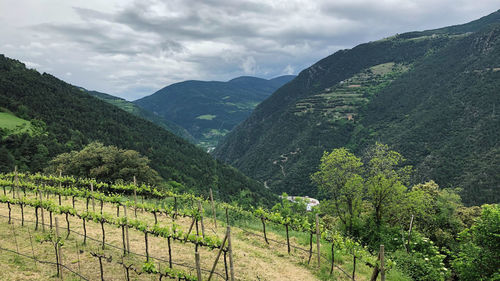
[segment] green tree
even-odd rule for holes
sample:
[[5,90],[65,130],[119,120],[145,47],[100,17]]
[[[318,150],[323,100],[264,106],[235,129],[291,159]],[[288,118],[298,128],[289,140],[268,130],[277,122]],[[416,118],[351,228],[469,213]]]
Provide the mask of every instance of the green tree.
[[69,153],[64,153],[57,156],[51,161],[49,167],[47,167],[46,172],[53,173],[57,173],[60,171],[64,174],[75,175],[73,176],[94,178],[104,182],[113,182],[119,180],[123,180],[130,181],[135,175],[139,182],[143,182],[151,184],[158,183],[161,179],[156,171],[149,167],[149,162],[148,158],[140,155],[137,151],[120,149],[114,146],[105,146],[101,143],[95,142],[86,146],[80,151],[73,151]]
[[500,280],[500,204],[493,205],[482,205],[482,216],[469,228],[465,230],[460,234],[461,242],[460,249],[456,258],[452,263],[453,266],[461,280]]
[[321,159],[321,163],[318,171],[311,176],[312,180],[319,186],[319,190],[333,203],[334,207],[335,213],[339,218],[348,234],[353,234],[353,225],[359,217],[361,207],[364,181],[361,175],[363,165],[360,159],[344,148],[335,149],[330,153],[325,152]]
[[[432,180],[423,184],[418,184],[412,187],[411,191],[406,194],[405,207],[401,209],[403,214],[411,215],[415,216],[414,224],[422,234],[434,241],[438,247],[454,248],[456,245],[456,239],[459,232],[463,230],[466,226],[458,213],[465,208],[462,203],[457,189],[439,189],[441,188]],[[405,221],[410,221],[407,217]]]
[[405,185],[409,181],[411,170],[411,166],[402,166],[405,160],[403,156],[397,152],[389,149],[387,145],[376,143],[376,145],[369,149],[365,155],[365,160],[367,164],[367,177],[366,181],[367,199],[373,209],[374,219],[376,226],[380,227],[385,217],[394,212],[390,212],[389,208],[398,208],[398,203],[402,201],[404,193],[407,189]]

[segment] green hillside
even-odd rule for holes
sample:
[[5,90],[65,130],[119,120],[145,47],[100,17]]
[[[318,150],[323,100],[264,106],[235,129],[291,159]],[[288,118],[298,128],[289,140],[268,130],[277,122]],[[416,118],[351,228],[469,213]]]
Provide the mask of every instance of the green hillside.
[[227,82],[211,81],[186,81],[168,86],[147,97],[135,101],[133,102],[139,106],[157,115],[186,129],[195,139],[197,144],[209,150],[213,149],[222,138],[237,125],[248,117],[254,108],[277,89],[294,78],[292,74],[268,80],[252,77],[238,77]]
[[[48,161],[56,155],[73,150],[79,150],[85,145],[93,141],[99,141],[106,145],[114,145],[121,148],[135,150],[152,160],[150,164],[165,180],[173,180],[185,185],[185,189],[207,195],[209,186],[216,190],[216,196],[224,200],[238,199],[242,191],[250,201],[266,202],[273,198],[263,186],[249,179],[231,167],[216,162],[210,155],[179,137],[150,122],[126,112],[106,102],[100,100],[75,87],[60,80],[49,74],[41,74],[34,70],[27,69],[24,64],[0,55],[0,106],[9,110],[19,117],[31,122],[33,133],[13,135],[1,139],[0,146],[0,168],[4,171],[12,171],[15,164],[21,170],[34,172],[44,170]],[[6,132],[2,130],[0,136],[5,136]]]
[[19,133],[28,132],[30,131],[30,122],[26,120],[19,118],[13,114],[9,112],[4,112],[0,111],[0,129],[4,130],[7,134]]
[[161,127],[193,143],[194,143],[194,139],[186,130],[181,127],[166,120],[161,117],[138,106],[133,103],[121,98],[104,93],[96,91],[89,91],[85,90],[91,95],[96,97],[120,108],[126,111],[144,119],[148,120]]
[[378,41],[362,44],[352,49],[339,51],[301,72],[298,77],[278,90],[273,95],[258,106],[251,116],[226,138],[215,150],[216,157],[232,164],[248,175],[259,180],[277,192],[285,191],[291,194],[316,196],[316,188],[308,176],[317,169],[323,151],[346,146],[359,153],[376,141],[384,142],[402,153],[418,171],[416,182],[432,177],[442,187],[462,187],[464,201],[469,204],[500,201],[500,179],[494,171],[499,162],[498,130],[499,122],[495,109],[500,107],[498,69],[500,64],[497,32],[500,15],[498,11],[486,17],[468,24],[429,31],[405,33]]

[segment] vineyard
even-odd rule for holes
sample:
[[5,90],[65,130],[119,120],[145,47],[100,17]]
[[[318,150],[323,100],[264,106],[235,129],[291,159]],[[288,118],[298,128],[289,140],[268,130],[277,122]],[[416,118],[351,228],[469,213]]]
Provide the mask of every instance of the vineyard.
[[[386,269],[391,267],[391,260],[376,257],[378,253],[372,254],[355,242],[325,228],[321,219],[313,212],[300,216],[291,214],[287,209],[269,211],[263,209],[245,210],[237,206],[207,198],[197,197],[191,194],[178,194],[135,183],[110,185],[87,179],[77,179],[72,177],[14,173],[0,175],[0,246],[2,254],[1,263],[9,265],[10,269],[0,273],[0,280],[51,280],[58,278],[65,280],[312,280],[320,279],[353,280],[369,280],[372,274],[384,278]],[[388,270],[387,281],[393,273],[398,274],[396,270]]]

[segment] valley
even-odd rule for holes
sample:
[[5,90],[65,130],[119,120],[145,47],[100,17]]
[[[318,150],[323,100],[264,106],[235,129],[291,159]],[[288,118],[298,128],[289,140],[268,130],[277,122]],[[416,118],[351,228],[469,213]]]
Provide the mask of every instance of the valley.
[[[500,10],[467,23],[433,29],[393,34],[404,26],[435,26],[437,14],[444,23],[458,13],[471,13],[480,3],[449,10],[445,18],[441,9],[421,11],[426,5],[414,2],[409,13],[401,2],[386,11],[382,3],[333,3],[307,2],[266,3],[130,2],[97,4],[90,0],[85,5],[58,3],[59,13],[50,2],[36,8],[41,11],[36,17],[6,5],[0,16],[2,38],[0,60],[0,267],[0,280],[227,280],[492,281],[500,278]],[[103,89],[113,95],[87,88]]]
[[228,133],[247,117],[258,104],[280,87],[292,80],[296,76],[286,75],[270,79],[265,79],[247,76],[234,78],[226,82],[214,81],[186,81],[167,86],[151,95],[134,101],[136,105],[152,113],[157,116],[182,127],[194,138],[194,143],[208,151],[211,152],[219,142]]

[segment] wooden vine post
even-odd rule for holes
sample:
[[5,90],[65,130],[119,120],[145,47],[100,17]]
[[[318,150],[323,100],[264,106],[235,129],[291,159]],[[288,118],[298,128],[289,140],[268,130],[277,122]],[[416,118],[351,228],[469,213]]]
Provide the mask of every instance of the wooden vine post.
[[91,194],[93,212],[95,212],[95,206],[94,191],[94,187],[92,181],[91,183],[91,190],[92,196]]
[[320,257],[321,259],[320,250],[320,241],[321,235],[320,235],[319,218],[319,214],[316,214],[316,232],[317,252],[318,266],[319,269],[320,265]]
[[198,251],[196,249],[195,254],[195,260],[197,275],[197,279],[198,281],[202,281],[201,269],[200,262],[200,256]]
[[[61,199],[61,195],[60,193],[58,194],[59,206],[63,205],[62,204]],[[63,178],[62,177],[62,172],[60,169],[59,174],[59,179]],[[62,187],[62,184],[60,180],[59,182],[59,189],[63,188]]]
[[41,217],[41,221],[42,231],[45,232],[44,214],[43,202],[43,198],[42,193],[43,192],[39,191],[40,203]]
[[227,227],[227,234],[228,248],[229,258],[230,276],[230,280],[233,281],[235,280],[234,273],[234,268],[232,251],[231,234],[231,230],[229,224]]
[[17,236],[15,232],[14,226],[14,222],[12,222],[12,231],[15,242],[17,252],[20,253],[19,250],[19,246],[17,240]]
[[171,238],[169,235],[167,238],[168,245],[169,261],[169,268],[172,268],[172,259],[171,244]]
[[216,211],[214,203],[213,196],[212,188],[210,188],[210,194],[211,206],[214,218],[214,224],[216,230],[217,228],[217,222],[216,215]]
[[125,226],[123,223],[121,226],[122,230],[122,234],[123,250],[123,255],[125,256],[127,253],[126,236],[125,238]]
[[220,257],[220,256],[224,249],[224,246],[226,242],[228,237],[227,232],[224,238],[222,243],[215,260],[209,275],[209,277],[207,281],[210,281],[216,268],[216,266]]
[[148,231],[146,231],[148,230],[144,231],[145,237],[145,249],[146,257],[146,261],[149,262],[149,257],[148,242]]
[[200,199],[199,201],[198,199],[198,211],[200,215],[200,219],[202,232],[202,237],[205,237],[205,232],[203,220],[203,209],[201,203]]
[[[15,166],[15,172],[14,170],[15,175],[14,184],[16,191],[17,189],[17,194],[19,199],[21,198],[19,192],[19,180],[18,175],[17,166]],[[26,197],[26,195],[25,188],[23,186],[23,192]]]
[[185,238],[184,243],[187,242],[189,236],[192,230],[194,225],[197,220],[196,218],[193,218],[193,220],[191,224],[187,234]]
[[59,242],[60,237],[59,234],[59,228],[58,219],[59,218],[55,217],[56,236],[57,249],[58,257],[58,261],[57,265],[60,279],[63,280],[63,273],[62,271],[63,267],[62,256],[63,258],[62,252],[61,245]]
[[137,219],[137,193],[136,182],[136,178],[134,175],[133,179],[134,193],[134,214]]
[[[13,185],[11,190],[12,194],[12,198],[15,198],[16,186],[15,182],[14,185]],[[17,176],[17,166],[15,166],[15,173]]]
[[224,251],[224,262],[225,276],[225,280],[229,280],[228,270],[227,259],[227,251]]
[[[126,246],[126,250],[129,255],[130,251],[130,245],[129,238],[128,225],[125,225],[125,229],[126,243],[127,241]],[[128,222],[127,211],[127,207],[128,206],[124,205],[124,215]]]
[[28,231],[30,242],[32,252],[32,256],[34,261],[35,268],[37,268],[37,260],[35,256],[34,250],[33,243],[32,235],[28,227]]
[[20,203],[21,213],[22,224],[20,225],[24,226],[24,205],[21,201]]
[[76,250],[77,258],[78,269],[78,273],[81,275],[80,257],[80,252],[79,248],[78,243],[79,242],[75,241]]
[[313,243],[313,235],[314,233],[312,229],[310,232],[309,247],[310,245],[309,250],[309,254],[308,263],[309,265],[312,257]]
[[291,251],[290,247],[289,234],[289,227],[288,222],[286,225],[285,223],[286,230],[287,246],[288,253],[290,256],[290,251]]

